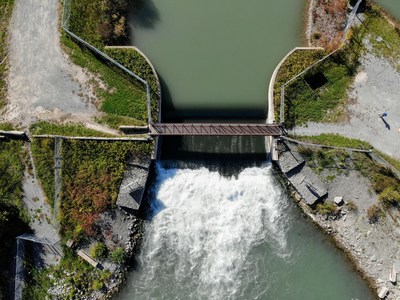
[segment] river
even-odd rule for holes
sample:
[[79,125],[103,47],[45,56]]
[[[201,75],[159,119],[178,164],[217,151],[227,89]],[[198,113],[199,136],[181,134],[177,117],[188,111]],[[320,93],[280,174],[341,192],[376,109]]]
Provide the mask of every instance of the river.
[[[172,152],[170,159],[181,159],[179,149],[184,148],[187,157],[180,164],[163,161],[157,163],[155,179],[151,187],[149,221],[145,223],[143,242],[134,267],[128,278],[127,285],[115,299],[350,299],[375,299],[366,284],[322,233],[307,221],[279,183],[271,165],[265,162],[262,139],[198,139],[180,140],[176,149],[163,147],[163,151]],[[145,0],[141,10],[132,9],[133,43],[147,53],[163,80],[164,119],[179,118],[183,119],[202,118],[210,115],[217,120],[227,116],[235,118],[263,118],[267,109],[267,89],[270,77],[277,63],[293,47],[301,44],[300,38],[304,6],[303,1],[295,0],[275,1],[255,0],[251,2],[238,0],[201,1],[173,0]],[[208,161],[218,151],[217,164],[223,156],[228,168],[210,167]],[[194,164],[187,162],[195,158],[198,162]],[[251,160],[244,162],[243,158],[250,156]]]
[[388,12],[398,20],[400,20],[400,1],[394,0],[375,0],[376,3],[380,5]]

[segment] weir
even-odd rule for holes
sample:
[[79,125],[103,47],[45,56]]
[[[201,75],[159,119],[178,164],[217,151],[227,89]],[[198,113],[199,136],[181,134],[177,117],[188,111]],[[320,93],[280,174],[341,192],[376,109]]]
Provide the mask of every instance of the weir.
[[[115,299],[306,299],[372,299],[366,286],[330,244],[325,241],[323,235],[306,221],[286,193],[273,167],[266,159],[265,148],[271,136],[281,136],[281,128],[276,124],[265,125],[265,118],[244,121],[248,111],[266,112],[268,80],[279,60],[298,43],[302,4],[299,0],[273,1],[256,0],[250,5],[242,1],[231,0],[175,1],[154,0],[146,1],[142,11],[136,8],[132,13],[131,24],[134,35],[134,44],[143,50],[156,67],[163,86],[163,123],[149,125],[149,133],[161,140],[162,160],[156,162],[153,180],[149,186],[147,220],[145,224],[142,244],[135,268],[130,274],[126,288]],[[219,118],[207,119],[207,112],[216,116],[225,108],[232,108],[238,118]],[[199,111],[198,119],[188,117],[189,112]],[[244,157],[257,158],[250,162],[245,161]],[[231,168],[228,173],[223,169],[226,165]],[[178,111],[181,119],[173,118]],[[210,160],[216,163],[210,168]]]

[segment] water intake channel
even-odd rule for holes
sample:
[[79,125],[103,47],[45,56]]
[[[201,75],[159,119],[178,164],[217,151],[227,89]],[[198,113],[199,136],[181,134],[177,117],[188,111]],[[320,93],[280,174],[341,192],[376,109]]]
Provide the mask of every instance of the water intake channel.
[[[171,142],[163,141],[163,160],[157,163],[154,181],[150,188],[150,208],[140,251],[125,287],[115,299],[350,299],[374,299],[367,286],[330,242],[303,217],[278,180],[271,165],[266,161],[264,138],[214,138],[178,138]],[[267,90],[270,77],[276,65],[285,54],[299,44],[305,2],[297,0],[274,1],[208,0],[197,1],[177,0],[144,0],[141,6],[132,6],[131,23],[134,43],[149,56],[163,81],[164,120],[199,120],[211,118],[218,121],[250,119],[254,122],[263,122],[267,109]]]

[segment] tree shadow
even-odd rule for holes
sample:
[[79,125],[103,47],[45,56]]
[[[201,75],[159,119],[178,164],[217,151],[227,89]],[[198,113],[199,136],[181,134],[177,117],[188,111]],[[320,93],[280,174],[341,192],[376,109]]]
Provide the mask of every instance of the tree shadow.
[[154,28],[155,24],[160,21],[160,17],[159,12],[154,3],[153,0],[129,0],[129,14],[128,18],[131,25],[132,23],[135,27],[150,28]]

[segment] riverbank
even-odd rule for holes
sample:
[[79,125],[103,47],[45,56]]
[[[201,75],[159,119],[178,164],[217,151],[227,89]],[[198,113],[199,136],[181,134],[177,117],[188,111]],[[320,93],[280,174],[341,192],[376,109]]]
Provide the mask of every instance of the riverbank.
[[[344,251],[354,266],[362,275],[376,294],[385,299],[398,299],[400,292],[396,286],[397,276],[400,271],[400,254],[397,246],[400,240],[398,219],[400,215],[397,206],[399,192],[399,182],[395,175],[398,171],[393,167],[388,168],[386,162],[373,153],[369,154],[353,153],[347,150],[329,150],[322,148],[309,147],[289,142],[280,143],[280,154],[279,167],[290,187],[292,196],[307,216],[333,239],[338,248]],[[374,4],[371,4],[360,17],[362,23],[353,30],[353,37],[360,45],[355,71],[346,93],[347,97],[342,114],[345,118],[336,119],[334,123],[320,122],[305,122],[304,126],[295,126],[290,134],[317,135],[323,133],[339,133],[352,138],[361,137],[385,154],[385,158],[397,166],[399,144],[397,137],[397,124],[392,118],[385,120],[378,118],[379,110],[385,111],[390,109],[392,115],[398,115],[397,101],[396,87],[399,81],[398,68],[395,62],[398,58],[398,38],[396,22]],[[358,144],[368,148],[365,142],[350,141],[335,135],[308,138],[330,142],[333,146],[354,145]],[[321,26],[309,23],[305,32],[317,32]],[[321,89],[330,90],[329,84],[323,84]],[[288,108],[297,111],[296,103]],[[337,200],[340,205],[334,204],[333,200]],[[364,163],[359,164],[362,155]],[[390,129],[395,124],[395,130]],[[293,169],[288,168],[291,164]]]
[[[312,147],[285,141],[281,146],[279,166],[289,184],[292,196],[308,217],[328,234],[339,248],[344,251],[356,268],[376,293],[387,287],[389,294],[386,299],[397,299],[400,295],[400,291],[396,288],[397,274],[400,270],[400,254],[396,241],[400,241],[399,225],[396,220],[400,215],[398,209],[391,204],[385,203],[384,189],[386,184],[388,189],[398,186],[399,180],[389,171],[374,161],[369,154],[337,149],[324,149],[320,147]],[[305,181],[314,189],[324,189],[326,193],[321,199],[316,200],[301,187]],[[335,205],[333,200],[337,200],[342,200]],[[295,179],[303,176],[303,181]],[[292,162],[296,156],[296,163]],[[293,165],[288,169],[286,165]]]

